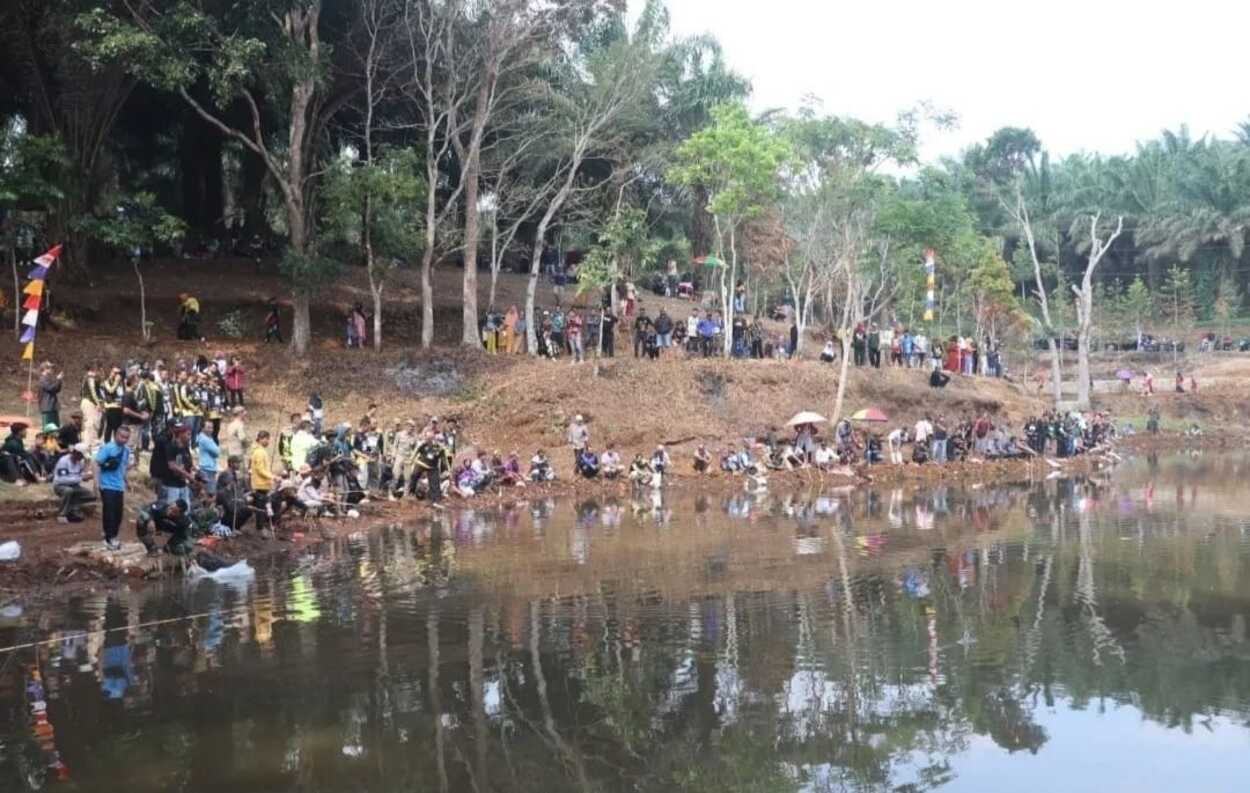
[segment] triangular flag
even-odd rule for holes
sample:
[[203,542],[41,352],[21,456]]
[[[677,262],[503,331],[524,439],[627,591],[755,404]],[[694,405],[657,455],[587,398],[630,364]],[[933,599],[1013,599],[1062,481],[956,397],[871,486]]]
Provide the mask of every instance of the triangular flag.
[[42,295],[44,290],[44,281],[31,281],[23,290],[24,294],[31,295]]
[[26,344],[21,360],[28,361],[32,361],[34,356],[34,346],[33,342]]
[[38,266],[31,270],[27,277],[31,280],[45,280],[48,273],[48,266]]
[[24,316],[21,324],[28,326],[35,326],[38,322],[39,312],[36,310],[28,310]]
[[38,310],[41,305],[41,295],[29,295],[23,305],[23,309],[30,310]]
[[19,343],[29,343],[34,341],[36,333],[36,327],[27,327],[23,332]]
[[62,245],[58,244],[41,256],[35,259],[35,263],[42,267],[50,267],[60,256],[62,249]]

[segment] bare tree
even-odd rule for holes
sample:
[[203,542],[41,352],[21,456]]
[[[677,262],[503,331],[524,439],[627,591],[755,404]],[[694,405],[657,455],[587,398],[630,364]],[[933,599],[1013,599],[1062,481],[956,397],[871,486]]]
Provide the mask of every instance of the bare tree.
[[1016,200],[1014,204],[999,200],[1024,234],[1033,267],[1036,287],[1035,296],[1041,309],[1043,330],[1046,334],[1051,360],[1051,378],[1053,398],[1056,406],[1062,401],[1062,366],[1060,356],[1060,342],[1056,339],[1047,291],[1043,276],[1042,265],[1037,250],[1036,240],[1028,209],[1021,186],[1016,184]]
[[592,154],[614,150],[628,131],[626,119],[636,108],[650,86],[649,71],[654,65],[647,48],[629,43],[620,43],[589,65],[594,79],[571,95],[549,91],[548,98],[552,112],[551,122],[556,131],[555,147],[560,153],[552,168],[552,175],[542,192],[550,197],[536,227],[526,294],[527,349],[537,352],[535,297],[547,232],[554,219],[578,191],[597,189],[599,184],[579,188],[578,181],[583,165]]
[[423,133],[420,144],[424,155],[427,192],[424,217],[424,243],[421,263],[422,349],[432,347],[434,332],[434,297],[432,269],[440,251],[440,230],[444,229],[454,212],[464,188],[464,179],[449,186],[441,176],[453,143],[461,133],[463,110],[475,92],[475,82],[466,76],[466,69],[456,68],[452,58],[457,51],[455,39],[463,19],[463,3],[457,0],[440,3],[424,3],[405,0],[403,28],[410,54],[411,79],[404,89],[416,108],[417,128]]
[[[356,51],[356,59],[362,69],[363,89],[362,98],[363,108],[362,152],[365,163],[371,167],[374,162],[374,136],[379,108],[394,90],[398,72],[391,68],[402,10],[398,0],[360,0],[360,41]],[[361,238],[369,286],[373,304],[373,339],[375,349],[382,349],[383,295],[387,273],[394,267],[389,257],[384,265],[379,263],[375,254],[373,234],[374,196],[367,192],[364,198]]]
[[1093,275],[1096,268],[1123,230],[1123,216],[1118,217],[1116,229],[1104,242],[1099,236],[1100,213],[1096,213],[1090,217],[1090,245],[1086,266],[1080,287],[1072,286],[1076,299],[1075,303],[1078,321],[1078,404],[1087,409],[1090,403],[1091,379],[1089,353],[1090,340],[1093,318]]

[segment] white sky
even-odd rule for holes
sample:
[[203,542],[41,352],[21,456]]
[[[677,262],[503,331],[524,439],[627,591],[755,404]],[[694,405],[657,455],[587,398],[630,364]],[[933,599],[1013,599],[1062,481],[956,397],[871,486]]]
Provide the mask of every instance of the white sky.
[[923,152],[926,159],[954,153],[1005,125],[1032,127],[1054,156],[1080,152],[1131,153],[1135,143],[1186,123],[1195,137],[1208,133],[1226,137],[1238,122],[1250,115],[1250,103],[1244,99],[1250,59],[1245,39],[1250,7],[1238,0],[1137,0],[1054,0],[1044,5],[995,0],[668,0],[674,34],[713,33],[721,42],[730,65],[754,83],[753,108],[796,107],[806,93],[820,96],[828,113],[852,115],[871,121],[892,121],[897,111],[924,99],[960,114],[960,128],[948,134],[927,130]]

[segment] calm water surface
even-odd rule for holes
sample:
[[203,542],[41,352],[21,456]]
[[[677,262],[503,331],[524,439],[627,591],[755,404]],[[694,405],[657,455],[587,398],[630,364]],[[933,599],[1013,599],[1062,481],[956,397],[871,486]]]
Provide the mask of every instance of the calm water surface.
[[203,581],[68,598],[68,602],[8,604],[0,614],[0,647],[0,680],[0,790],[164,791],[843,791],[1245,791],[1250,784],[1250,487],[1250,458],[1210,455],[1131,460],[1106,479],[1046,479],[1031,486],[834,492],[529,503],[501,512],[466,512],[333,544],[232,582]]

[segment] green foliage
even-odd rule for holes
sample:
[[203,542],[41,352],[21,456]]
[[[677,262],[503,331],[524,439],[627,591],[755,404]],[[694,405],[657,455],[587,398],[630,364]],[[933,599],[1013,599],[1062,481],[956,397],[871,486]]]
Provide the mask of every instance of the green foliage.
[[327,168],[321,191],[321,226],[324,238],[359,246],[363,245],[366,230],[377,257],[389,261],[409,256],[420,248],[423,240],[421,202],[425,199],[424,169],[416,152],[412,148],[385,149],[373,162],[362,162],[344,153]]
[[296,292],[306,295],[314,295],[335,281],[341,273],[342,265],[338,260],[324,255],[313,247],[302,253],[289,248],[284,253],[280,266],[281,272],[288,278]]
[[1157,308],[1163,315],[1163,319],[1173,327],[1175,331],[1180,332],[1191,326],[1195,319],[1195,300],[1189,271],[1178,265],[1173,265],[1168,271],[1166,279],[1158,292]]
[[243,339],[252,335],[251,324],[241,310],[236,309],[227,313],[217,323],[218,330],[221,336],[232,339]]
[[170,214],[157,204],[155,196],[150,193],[138,193],[130,196],[123,196],[115,202],[115,210],[111,215],[97,216],[80,219],[76,225],[89,236],[123,254],[134,256],[141,251],[150,251],[159,244],[170,245],[182,239],[186,231],[186,225],[182,220]]
[[0,126],[0,210],[19,210],[24,209],[47,210],[64,198],[65,169],[69,166],[68,157],[59,139],[51,136],[37,136],[26,134],[22,124],[14,120]]
[[711,125],[693,135],[679,146],[676,152],[677,164],[669,172],[669,177],[678,184],[705,189],[709,194],[708,211],[719,218],[726,231],[759,214],[778,196],[780,171],[791,155],[787,144],[765,126],[752,120],[744,106],[733,103],[713,109]]
[[1227,334],[1232,321],[1239,316],[1242,305],[1243,299],[1240,289],[1235,279],[1226,274],[1220,278],[1212,306],[1213,317],[1219,322],[1222,329]]
[[600,229],[597,243],[587,254],[578,270],[578,292],[609,286],[623,274],[642,271],[654,265],[665,247],[671,244],[665,241],[652,239],[649,235],[645,211],[630,207],[623,209]]

